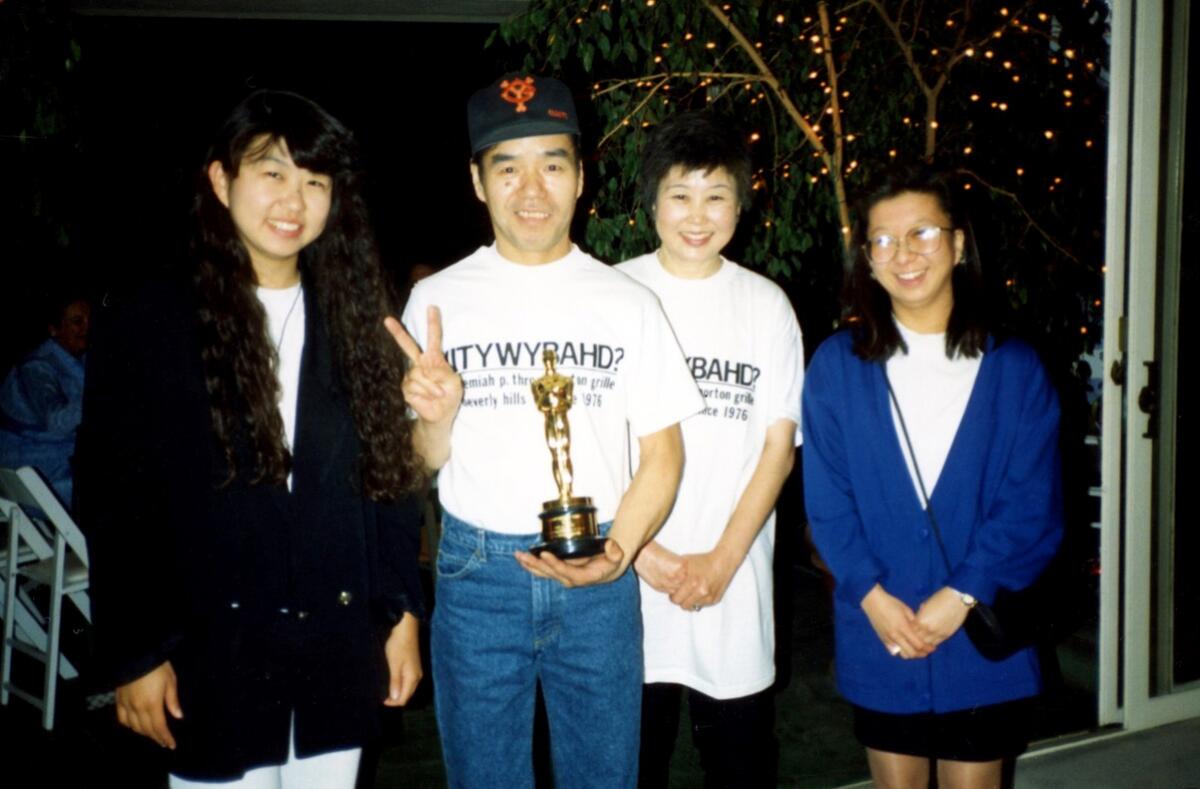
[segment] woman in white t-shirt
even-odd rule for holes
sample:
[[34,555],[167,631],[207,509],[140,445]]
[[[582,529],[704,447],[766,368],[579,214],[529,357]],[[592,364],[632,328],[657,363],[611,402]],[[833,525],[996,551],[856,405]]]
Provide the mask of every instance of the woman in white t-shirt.
[[964,204],[967,193],[944,175],[922,168],[898,168],[882,174],[859,201],[845,289],[849,328],[831,337],[816,352],[807,373],[803,405],[805,498],[814,540],[835,581],[836,674],[839,690],[854,705],[855,733],[865,747],[876,786],[924,789],[935,772],[939,788],[972,789],[1000,786],[1003,760],[1019,753],[1029,740],[1029,699],[1040,691],[1037,655],[1031,646],[989,660],[970,641],[963,626],[977,603],[991,604],[1000,590],[1029,587],[1053,557],[1062,533],[1057,397],[1034,351],[1020,340],[994,337],[985,301],[981,265]]
[[418,513],[407,494],[422,483],[400,389],[403,360],[382,325],[392,306],[367,221],[355,142],[349,130],[313,102],[294,94],[259,90],[238,105],[217,134],[200,177],[194,204],[194,238],[188,268],[179,275],[106,296],[91,357],[80,440],[79,510],[91,544],[98,657],[115,689],[119,722],[170,750],[170,786],[354,787],[362,745],[378,734],[380,705],[404,705],[421,676],[417,629],[423,602],[416,565]]
[[775,283],[720,256],[750,198],[750,158],[741,134],[706,113],[684,113],[668,119],[655,130],[642,153],[641,184],[643,202],[653,214],[660,248],[618,266],[657,294],[706,402],[705,410],[681,423],[686,461],[678,496],[668,521],[634,562],[641,581],[645,663],[639,785],[665,788],[678,727],[682,691],[686,689],[694,741],[709,786],[774,786],[773,684],[774,680],[773,555],[775,502],[793,464],[798,431],[803,352],[799,327],[787,297]]

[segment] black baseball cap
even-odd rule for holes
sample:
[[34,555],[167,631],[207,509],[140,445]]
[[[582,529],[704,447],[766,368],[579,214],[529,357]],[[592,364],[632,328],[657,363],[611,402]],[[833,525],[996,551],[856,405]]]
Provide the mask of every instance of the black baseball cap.
[[503,141],[527,137],[556,134],[580,134],[576,110],[570,91],[565,84],[554,78],[517,74],[509,74],[473,94],[468,103],[468,130],[473,154]]

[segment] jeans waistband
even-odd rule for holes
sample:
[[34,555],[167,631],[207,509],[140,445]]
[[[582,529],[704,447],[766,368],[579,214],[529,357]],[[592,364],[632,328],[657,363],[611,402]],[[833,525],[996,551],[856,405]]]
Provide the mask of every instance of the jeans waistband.
[[[473,550],[485,555],[510,555],[515,551],[527,551],[542,540],[540,533],[520,534],[510,534],[491,531],[477,527],[455,516],[447,511],[443,511],[441,539],[446,542]],[[611,521],[599,525],[599,532],[606,535],[611,526]]]
[[475,526],[455,516],[447,511],[443,511],[442,540],[484,554],[499,554],[510,555],[515,551],[527,551],[540,540],[540,533],[520,534],[508,534],[486,530]]

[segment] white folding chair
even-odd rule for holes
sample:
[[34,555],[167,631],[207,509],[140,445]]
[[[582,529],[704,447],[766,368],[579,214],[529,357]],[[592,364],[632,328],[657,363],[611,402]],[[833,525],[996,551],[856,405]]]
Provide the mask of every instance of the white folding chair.
[[[0,612],[7,599],[8,579],[15,576],[15,567],[52,556],[53,547],[29,522],[22,522],[24,515],[17,504],[0,497],[0,525],[13,529],[22,528],[25,533],[25,539],[18,540],[17,561],[10,566],[9,538],[12,534],[7,532],[0,546]],[[14,605],[15,611],[12,617],[14,636],[44,653],[49,647],[46,619],[30,598],[28,591],[17,584]],[[79,674],[71,662],[64,654],[60,659],[60,675],[67,680],[76,678]],[[2,687],[10,675],[6,661],[0,673],[0,704],[7,704],[9,692]]]
[[[60,674],[67,679],[77,676],[76,669],[61,655],[60,640],[64,597],[70,599],[87,621],[92,621],[88,595],[88,553],[84,537],[68,513],[36,471],[28,467],[17,470],[0,469],[0,501],[6,501],[9,530],[4,581],[4,624],[0,678],[0,703],[7,704],[9,693],[41,709],[44,729],[53,729],[57,683]],[[11,674],[13,651],[29,655],[44,665],[41,696],[13,684]],[[26,588],[30,584],[42,584],[50,591],[46,611],[42,611]]]

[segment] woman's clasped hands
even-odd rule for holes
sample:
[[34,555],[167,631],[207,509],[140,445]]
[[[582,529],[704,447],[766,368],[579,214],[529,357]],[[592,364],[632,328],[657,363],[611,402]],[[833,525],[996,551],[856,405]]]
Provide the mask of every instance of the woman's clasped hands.
[[963,602],[960,594],[949,587],[943,587],[924,601],[916,612],[901,600],[891,595],[877,583],[863,599],[861,605],[878,637],[890,654],[905,659],[922,658],[932,654],[938,646],[961,628],[970,610]]
[[653,542],[643,547],[634,563],[635,572],[653,588],[668,595],[672,603],[693,612],[720,602],[740,562],[730,560],[720,548],[704,553],[678,555]]

